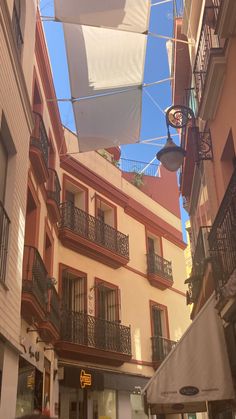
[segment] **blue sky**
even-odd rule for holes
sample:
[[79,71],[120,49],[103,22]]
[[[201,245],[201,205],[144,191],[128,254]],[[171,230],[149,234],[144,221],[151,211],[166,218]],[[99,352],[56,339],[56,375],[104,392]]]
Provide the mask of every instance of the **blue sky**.
[[[68,71],[64,43],[63,31],[61,23],[49,22],[44,22],[45,31],[51,62],[56,92],[58,98],[70,98],[70,93]],[[149,35],[148,40],[146,59],[144,82],[149,83],[164,79],[170,76],[166,47],[166,40],[154,38]],[[162,111],[156,107],[147,95],[143,92],[141,140],[143,140],[166,135],[165,117]],[[151,11],[150,26],[150,32],[168,36],[172,36],[173,30],[173,1],[152,7]],[[128,145],[122,146],[122,157],[133,160],[150,162],[155,156],[160,147],[152,145],[136,144],[138,145]],[[170,81],[158,85],[145,88],[151,95],[163,111],[167,108],[172,105],[171,90]],[[72,107],[69,102],[59,103],[59,105],[63,124],[74,130],[74,121]],[[40,0],[41,16],[54,16],[53,0]],[[184,210],[182,210],[183,222],[187,218]],[[180,9],[182,1],[178,0],[177,4]],[[174,141],[178,142],[178,137],[174,137]],[[158,142],[164,144],[165,140]],[[158,0],[152,0],[155,4]]]

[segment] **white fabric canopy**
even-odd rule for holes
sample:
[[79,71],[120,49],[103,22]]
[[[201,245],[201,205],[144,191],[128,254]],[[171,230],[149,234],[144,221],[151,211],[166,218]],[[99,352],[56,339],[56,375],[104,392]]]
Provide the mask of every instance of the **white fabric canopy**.
[[140,85],[143,83],[143,78],[147,36],[144,35],[94,27],[69,24],[64,24],[64,31],[68,63],[72,97],[77,98],[101,93],[110,89],[114,90],[129,86]]
[[55,10],[55,18],[60,21],[67,23],[73,23],[92,26],[96,26],[112,28],[127,31],[143,33],[148,30],[150,9],[150,0],[54,0]]
[[81,100],[73,103],[74,112],[79,143],[79,152],[95,150],[112,147],[113,145],[117,146],[121,144],[134,143],[138,141],[140,132],[141,114],[141,99],[142,93],[141,89],[138,88],[124,92],[116,94]]
[[161,365],[144,389],[147,395],[147,401],[151,406],[151,411],[158,413],[171,413],[201,411],[205,409],[205,402],[208,401],[234,399],[234,393],[232,380],[225,341],[222,323],[214,307],[215,303],[214,293],[195,319],[182,338]]

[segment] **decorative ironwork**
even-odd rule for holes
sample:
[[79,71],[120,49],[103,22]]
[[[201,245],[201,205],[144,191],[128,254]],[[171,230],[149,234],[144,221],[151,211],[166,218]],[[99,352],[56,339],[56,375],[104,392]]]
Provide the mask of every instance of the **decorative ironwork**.
[[206,262],[210,256],[208,238],[211,230],[211,226],[202,226],[199,230],[198,236],[193,259],[193,263],[192,274],[190,278],[189,278],[184,282],[188,284],[188,291],[186,296],[187,298],[187,304],[195,303],[197,301],[199,293],[201,288]]
[[210,256],[208,238],[211,230],[211,226],[201,226],[199,230],[198,236],[193,259],[193,274],[198,275],[202,276],[204,274],[205,264],[206,261]]
[[[19,12],[17,12],[16,5],[14,1],[13,9],[12,22],[12,26],[15,40],[17,48],[19,52],[19,54],[21,54],[23,43],[23,38],[21,30]],[[19,3],[19,8],[20,6],[20,1]]]
[[161,336],[153,336],[155,337],[151,337],[152,347],[152,361],[157,362],[159,362],[163,361],[176,344],[176,342]]
[[67,228],[71,230],[75,233],[81,236],[94,243],[96,243],[104,247],[109,250],[127,258],[129,257],[129,240],[127,236],[110,226],[106,224],[99,219],[94,217],[82,210],[76,207],[70,202],[65,202],[60,205],[61,213],[61,218],[59,226],[60,229]]
[[49,321],[59,330],[60,326],[60,302],[58,294],[54,286],[52,286],[48,291],[48,316]]
[[8,249],[8,245],[9,229],[10,221],[7,214],[5,210],[2,202],[0,200],[0,281],[4,282],[5,280],[6,270],[6,266]]
[[210,253],[213,261],[213,268],[217,292],[226,283],[236,267],[236,169],[235,169],[230,181],[219,209],[213,224],[211,232],[209,236]]
[[215,6],[205,7],[202,26],[194,67],[195,84],[198,101],[200,104],[203,93],[206,77],[209,62],[212,49],[217,49],[221,48],[220,40],[219,36],[215,32],[216,25],[219,9],[219,5]]
[[198,139],[196,142],[197,148],[197,162],[198,162],[202,160],[212,160],[213,158],[213,153],[211,135],[210,130],[206,132],[199,132]]
[[173,281],[172,269],[172,265],[171,262],[166,260],[160,256],[154,253],[150,253],[146,255],[148,256],[147,257],[148,273],[156,274],[167,279],[171,281]]
[[130,327],[125,326],[118,323],[94,317],[86,314],[73,311],[63,311],[61,317],[61,339],[64,341],[76,344],[108,351],[121,353],[127,355],[131,355],[131,332]]
[[57,204],[59,208],[60,202],[60,194],[61,188],[59,179],[57,173],[54,169],[49,168],[48,170],[49,172],[49,177],[46,184],[47,194],[48,198],[54,200]]
[[34,128],[33,133],[31,137],[31,144],[36,147],[39,148],[42,153],[45,163],[45,164],[48,168],[49,156],[49,142],[45,126],[42,117],[39,113],[35,112],[33,112],[34,116]]
[[171,127],[178,128],[182,128],[186,126],[190,121],[194,119],[194,114],[192,110],[186,106],[180,105],[174,105],[169,108],[166,112],[166,120],[167,126],[170,125]]
[[36,298],[41,306],[46,312],[46,306],[48,298],[48,290],[47,275],[47,271],[39,253],[37,249],[31,246],[24,245],[23,270],[23,277],[22,292],[32,293]]
[[133,173],[142,174],[146,176],[152,176],[154,177],[158,176],[159,164],[151,164],[146,162],[142,162],[131,160],[121,158],[119,161],[118,166],[123,172]]

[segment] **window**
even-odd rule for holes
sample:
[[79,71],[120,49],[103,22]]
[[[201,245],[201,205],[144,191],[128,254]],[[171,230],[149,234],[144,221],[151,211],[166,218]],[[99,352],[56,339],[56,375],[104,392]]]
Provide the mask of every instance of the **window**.
[[12,23],[13,32],[15,39],[16,45],[20,56],[22,50],[23,42],[23,31],[22,29],[24,25],[25,11],[25,5],[24,0],[14,0],[13,8]]
[[235,150],[234,141],[232,133],[232,130],[230,130],[221,158],[222,170],[222,172],[224,183],[225,188],[227,188],[228,184],[235,169],[236,165],[236,155]]
[[32,185],[30,181],[28,186],[27,201],[26,215],[25,232],[25,244],[30,246],[37,247],[38,243],[39,222],[40,212],[40,204],[36,193],[33,186]]
[[147,238],[147,250],[148,254],[155,254],[159,256],[162,256],[162,246],[161,237],[154,236],[148,233]]
[[62,273],[62,302],[64,310],[72,312],[81,313],[86,313],[86,278],[78,274],[74,271],[69,269],[64,269]]
[[0,135],[0,200],[3,204],[4,201],[6,184],[7,168],[8,156],[7,151]]
[[106,224],[114,228],[117,228],[116,215],[116,207],[107,201],[100,197],[96,196],[95,205],[95,215],[101,222]]
[[53,273],[53,238],[49,228],[47,224],[46,225],[45,237],[44,248],[44,261],[47,272],[49,277],[52,277]]
[[67,202],[71,203],[71,205],[77,208],[87,212],[87,199],[88,193],[87,188],[83,187],[84,186],[71,179],[66,176],[64,176],[64,200]]
[[[10,222],[8,215],[5,208],[5,197],[7,190],[6,186],[7,184],[7,179],[8,171],[10,167],[10,159],[16,151],[4,114],[2,114],[1,124],[0,131],[0,281],[5,281],[7,257],[8,243],[9,230]],[[12,200],[12,198],[10,195],[11,188],[9,186],[8,190],[8,194]]]
[[169,339],[169,333],[168,318],[167,307],[151,301],[150,303],[151,317],[151,325],[152,341],[153,361],[162,361],[167,355],[173,347],[173,343]]
[[102,281],[98,281],[96,285],[96,300],[97,316],[98,318],[110,321],[119,321],[119,291],[118,287],[108,283]]

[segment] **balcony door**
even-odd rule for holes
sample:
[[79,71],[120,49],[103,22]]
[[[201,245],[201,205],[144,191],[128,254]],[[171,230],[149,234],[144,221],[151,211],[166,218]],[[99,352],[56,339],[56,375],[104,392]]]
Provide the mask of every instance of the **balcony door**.
[[119,329],[118,325],[119,317],[119,306],[118,289],[117,287],[107,286],[101,283],[101,285],[98,283],[96,300],[97,312],[96,342],[97,346],[100,348],[108,350],[117,350],[119,343]]
[[166,308],[154,303],[151,303],[151,321],[152,335],[152,339],[153,361],[162,361],[168,353],[170,349],[169,348],[169,339],[167,339],[168,333],[168,324]]
[[66,335],[66,337],[70,342],[80,344],[84,344],[87,338],[86,323],[86,314],[85,316],[86,308],[86,278],[78,276],[66,269],[63,273],[62,280],[62,301],[63,317],[62,321],[64,325],[63,331]]

